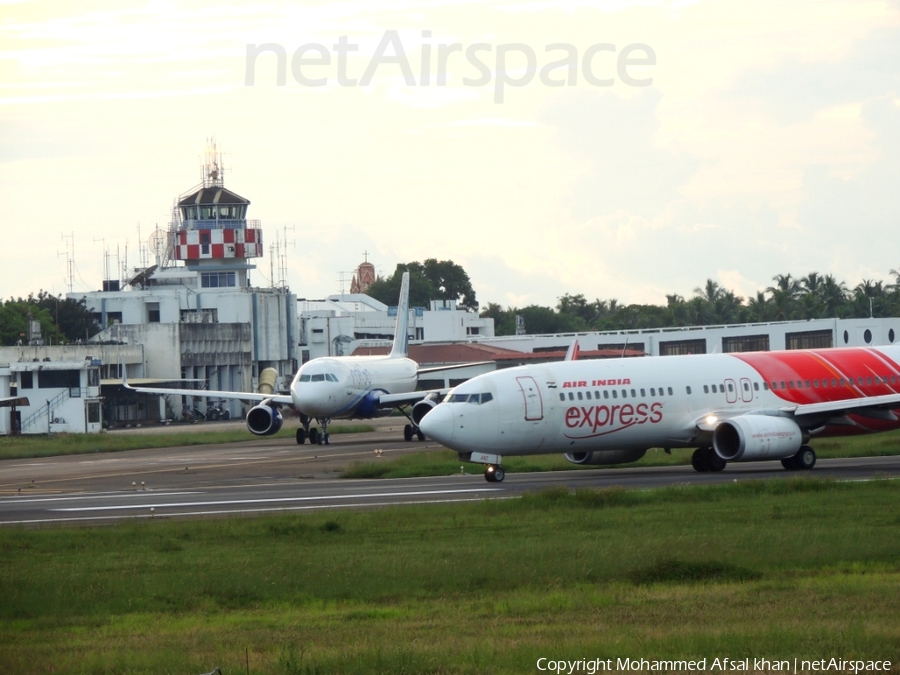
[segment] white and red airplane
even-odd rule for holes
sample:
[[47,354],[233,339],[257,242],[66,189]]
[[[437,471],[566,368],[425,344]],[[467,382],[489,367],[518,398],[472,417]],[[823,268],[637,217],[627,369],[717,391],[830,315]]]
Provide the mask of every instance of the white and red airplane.
[[[392,348],[388,356],[362,356],[320,357],[305,363],[294,376],[288,394],[138,387],[131,387],[123,377],[123,386],[136,392],[182,396],[237,399],[257,402],[246,415],[247,430],[256,435],[270,435],[279,431],[283,425],[282,406],[291,407],[300,413],[303,426],[296,433],[297,443],[329,443],[328,424],[334,418],[366,419],[388,414],[394,409],[400,409],[409,420],[404,429],[404,437],[408,442],[416,435],[421,441],[425,437],[416,423],[432,408],[437,405],[446,389],[416,391],[419,375],[478,365],[470,363],[424,368],[408,357],[409,272],[403,274]],[[322,431],[309,427],[312,420],[317,420]],[[410,414],[404,408],[409,405],[413,406]]]
[[502,456],[564,453],[567,460],[578,465],[627,463],[639,460],[649,448],[696,448],[691,461],[696,471],[720,471],[730,462],[780,459],[786,470],[812,469],[817,455],[808,444],[812,438],[880,432],[900,428],[900,347],[826,349],[597,360],[568,360],[547,364],[522,366],[479,375],[456,387],[418,423],[423,433],[461,454],[459,459],[488,465],[484,476],[490,482],[503,481]]

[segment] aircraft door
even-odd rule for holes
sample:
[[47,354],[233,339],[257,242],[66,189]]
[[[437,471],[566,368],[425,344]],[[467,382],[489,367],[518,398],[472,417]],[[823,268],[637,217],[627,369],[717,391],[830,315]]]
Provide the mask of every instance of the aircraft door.
[[542,400],[538,386],[533,377],[529,376],[522,376],[516,378],[523,394],[525,406],[525,421],[537,421],[543,419],[543,407]]
[[741,400],[744,402],[752,402],[753,398],[753,394],[752,385],[748,378],[740,378],[740,388]]
[[726,379],[724,383],[726,391],[726,399],[727,403],[731,404],[736,403],[738,399],[737,386],[733,379]]

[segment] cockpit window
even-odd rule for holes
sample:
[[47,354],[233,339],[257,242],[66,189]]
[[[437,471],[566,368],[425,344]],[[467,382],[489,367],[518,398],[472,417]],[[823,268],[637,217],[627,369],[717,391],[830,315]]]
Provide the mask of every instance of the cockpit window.
[[330,373],[326,373],[326,380],[332,382],[338,382],[338,379],[334,374]]
[[461,403],[466,402],[474,404],[483,404],[492,400],[492,394],[488,393],[464,394],[449,393],[445,398],[444,403]]
[[325,379],[325,375],[323,374],[313,374],[312,376],[312,380],[313,382],[324,381]]
[[311,380],[311,376],[308,374],[304,374],[300,375],[299,380],[301,382],[308,382]]

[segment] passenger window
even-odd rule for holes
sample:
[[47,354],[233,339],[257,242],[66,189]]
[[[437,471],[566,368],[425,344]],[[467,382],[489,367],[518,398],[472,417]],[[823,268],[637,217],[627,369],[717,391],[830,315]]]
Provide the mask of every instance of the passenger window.
[[583,395],[581,391],[577,392],[577,396],[578,400],[583,400]]
[[631,389],[630,394],[632,398],[636,398],[636,391],[635,389]]
[[621,393],[622,393],[622,398],[627,398],[627,390],[623,389]]
[[614,399],[617,398],[617,392],[616,390],[612,390],[612,396]]
[[673,391],[671,387],[668,387],[668,393],[670,396],[673,395]]
[[769,389],[768,383],[764,381],[763,384],[763,389],[766,391],[770,390]]
[[565,394],[560,392],[559,397],[561,401],[565,401]]
[[640,391],[641,393],[641,397],[645,397],[646,396],[645,389],[642,388]]
[[716,384],[713,384],[712,387],[712,392],[714,393],[718,393],[718,389]]
[[651,398],[656,396],[655,388],[651,388],[650,391]]
[[728,392],[732,393],[734,390],[733,384],[729,383],[728,386]]
[[691,388],[690,386],[686,386],[686,392],[689,396],[691,393]]
[[749,393],[749,383],[747,382],[742,382],[744,391],[748,391]]
[[572,392],[569,392],[568,395],[570,401],[574,400],[574,396]]
[[604,399],[608,399],[609,397],[609,391],[604,389],[603,394]]
[[754,382],[753,385],[754,391],[759,391],[759,384],[758,382]]
[[793,381],[789,381],[788,383],[789,389],[793,389],[794,387],[794,383]]
[[810,381],[808,380],[807,379],[804,383],[804,385],[806,388],[810,388]]
[[586,391],[585,394],[585,396],[587,400],[591,400],[591,393],[590,391]]
[[813,382],[813,386],[814,388],[818,388],[819,386],[819,381],[818,379],[814,379]]
[[708,385],[704,385],[703,387],[704,393],[708,394],[709,392],[709,387]]

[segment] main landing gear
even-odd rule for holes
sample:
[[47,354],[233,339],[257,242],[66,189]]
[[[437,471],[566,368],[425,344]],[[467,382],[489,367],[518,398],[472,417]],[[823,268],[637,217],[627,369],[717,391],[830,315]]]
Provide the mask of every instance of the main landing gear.
[[717,455],[712,447],[699,448],[693,453],[691,461],[694,469],[698,472],[707,472],[711,471],[715,472],[722,471],[726,465],[726,461],[721,458]]
[[782,459],[781,462],[784,468],[788,470],[810,470],[816,465],[816,452],[809,446],[803,445],[794,456]]
[[487,482],[502,482],[505,477],[505,472],[500,466],[491,464],[493,465],[488,465],[485,471],[485,478]]
[[308,438],[310,444],[323,444],[328,445],[330,442],[330,437],[327,431],[328,419],[320,418],[317,420],[321,426],[321,432],[316,428],[309,428],[312,420],[303,414],[301,420],[303,427],[298,429],[296,433],[296,440],[297,444],[304,444]]
[[404,428],[404,440],[408,442],[412,441],[414,436],[420,441],[425,441],[425,434],[420,430],[418,426],[410,423],[407,423]]

